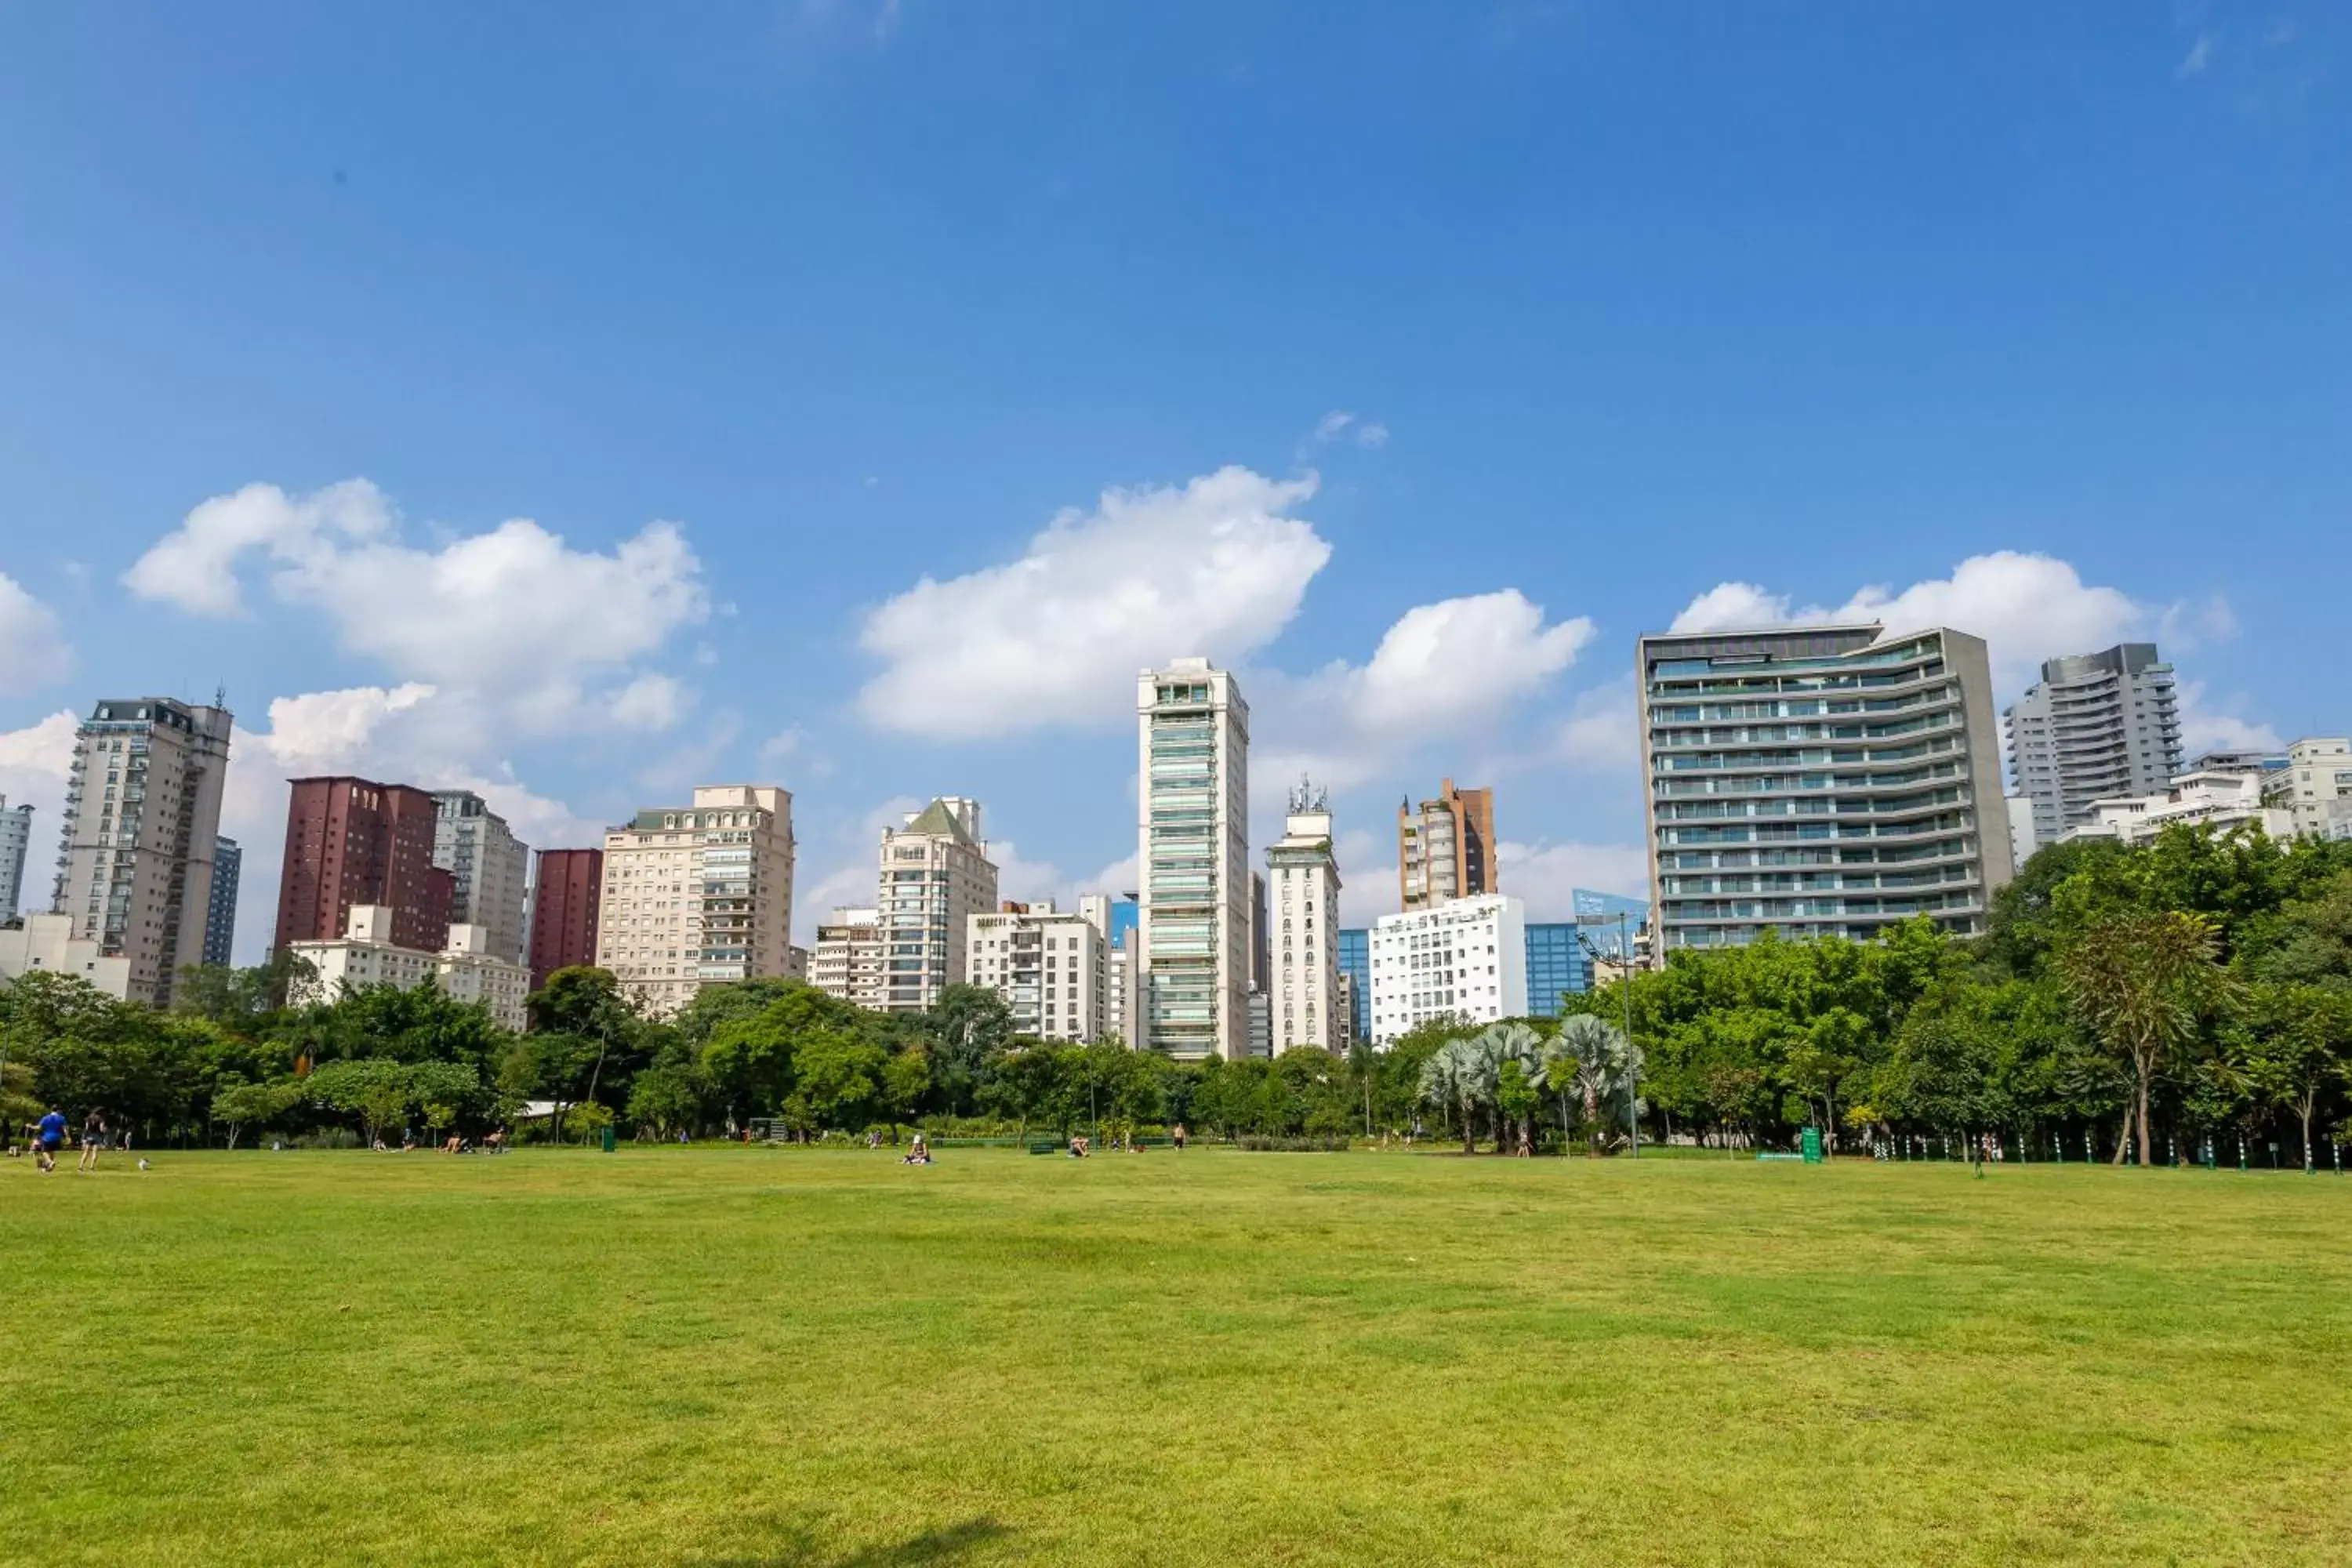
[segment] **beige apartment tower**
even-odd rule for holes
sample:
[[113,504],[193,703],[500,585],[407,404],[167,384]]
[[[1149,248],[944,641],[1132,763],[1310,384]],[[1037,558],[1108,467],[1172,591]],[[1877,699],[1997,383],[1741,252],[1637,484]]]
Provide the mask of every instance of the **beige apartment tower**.
[[79,729],[69,774],[52,911],[70,919],[72,938],[95,944],[99,958],[127,962],[126,999],[166,1007],[178,969],[203,962],[218,828],[233,718],[224,707],[200,707],[152,697],[100,700]]
[[698,786],[690,805],[646,809],[606,834],[596,960],[658,1016],[675,1013],[707,984],[789,974],[791,968],[790,924],[794,860],[790,792],[766,784]]
[[981,837],[981,803],[961,796],[945,796],[906,816],[903,826],[882,832],[877,903],[884,948],[881,1008],[895,1011],[921,1011],[933,1006],[947,985],[963,979],[969,919],[996,908],[999,875]]
[[1431,908],[1456,899],[1499,891],[1492,789],[1457,790],[1450,777],[1442,781],[1439,797],[1419,803],[1417,811],[1410,801],[1401,804],[1398,821],[1401,903],[1405,911]]
[[884,994],[884,949],[877,909],[836,908],[830,921],[817,925],[815,945],[810,952],[806,979],[817,989],[865,1009],[881,1010]]

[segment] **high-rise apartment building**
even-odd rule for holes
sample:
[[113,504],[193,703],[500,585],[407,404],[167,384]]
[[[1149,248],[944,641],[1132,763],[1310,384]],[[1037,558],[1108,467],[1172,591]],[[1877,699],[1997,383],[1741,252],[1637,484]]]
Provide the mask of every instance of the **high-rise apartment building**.
[[28,804],[7,810],[5,795],[0,795],[0,923],[14,918],[18,911],[23,888],[23,877],[32,833],[33,807]]
[[202,961],[206,966],[227,967],[233,963],[236,905],[241,881],[241,848],[236,839],[217,836],[208,900],[207,923]]
[[225,708],[189,705],[166,699],[101,700],[78,731],[68,783],[52,912],[71,918],[75,938],[97,943],[100,956],[128,960],[128,999],[167,1005],[178,970],[202,962],[220,812],[233,718]]
[[1483,1024],[1528,1015],[1527,946],[1523,907],[1518,900],[1497,893],[1452,900],[1441,905],[1382,917],[1370,930],[1371,1038],[1384,1046],[1419,1024],[1439,1018]]
[[2042,663],[2041,679],[2004,713],[2013,789],[2032,800],[2032,841],[2025,851],[2056,841],[2067,829],[2093,820],[2092,802],[2104,798],[2160,795],[2181,770],[2180,731],[2173,667],[2160,660],[2154,644],[2127,642],[2097,653],[2065,657]]
[[907,815],[902,827],[882,831],[877,904],[886,947],[882,1006],[892,1011],[919,1011],[931,1007],[946,986],[964,977],[970,917],[997,908],[998,871],[981,836],[981,804],[962,796],[938,797],[921,811]]
[[707,984],[788,974],[794,854],[789,791],[764,785],[697,786],[690,805],[641,809],[628,824],[607,830],[604,852],[604,886],[599,910],[597,961],[657,1015],[674,1014]]
[[452,873],[451,923],[485,927],[491,954],[512,963],[520,961],[524,952],[526,889],[530,863],[529,847],[515,837],[505,820],[488,808],[479,795],[463,790],[436,792],[433,796],[436,812],[433,863]]
[[1499,886],[1492,789],[1457,790],[1450,778],[1443,780],[1438,798],[1420,802],[1417,811],[1410,801],[1401,804],[1398,821],[1401,900],[1405,910],[1433,907],[1450,899],[1496,892]]
[[810,953],[807,980],[819,990],[869,1010],[881,1010],[886,991],[882,931],[878,909],[841,908],[835,910],[832,921],[816,926],[816,942]]
[[1244,1058],[1250,1050],[1251,880],[1247,842],[1248,708],[1230,673],[1215,669],[1206,658],[1185,658],[1139,677],[1139,860],[1142,879],[1138,931],[1142,1045],[1181,1058]]
[[289,996],[298,1003],[331,1000],[347,984],[354,988],[381,985],[410,990],[430,977],[455,1001],[483,1005],[500,1026],[520,1031],[525,1026],[529,973],[521,963],[489,952],[490,933],[481,926],[460,923],[448,927],[446,947],[434,953],[411,949],[392,940],[399,912],[390,907],[362,904],[353,906],[345,931],[335,938],[296,942],[289,949],[310,963],[310,977],[298,982]]
[[1640,716],[1654,891],[1653,952],[1745,943],[1769,928],[1790,936],[1874,937],[1891,923],[1923,913],[1955,933],[1981,931],[1991,894],[2011,879],[2011,864],[1986,647],[1979,637],[1940,627],[1883,639],[1878,625],[1651,635],[1639,640]]
[[1081,911],[1060,911],[1050,900],[1028,904],[1007,901],[998,912],[968,916],[965,981],[997,991],[1005,1000],[1015,1033],[1087,1045],[1104,1039],[1111,1030],[1107,900],[1094,895]]
[[1266,985],[1272,1052],[1276,1055],[1307,1046],[1343,1053],[1349,1037],[1348,1022],[1340,1004],[1338,935],[1341,879],[1332,852],[1332,819],[1326,793],[1303,781],[1289,795],[1285,835],[1267,849],[1266,882],[1271,888],[1267,934],[1272,973]]
[[596,962],[604,876],[604,851],[598,847],[541,850],[537,858],[529,933],[530,986],[534,992],[544,987],[550,974],[562,968],[593,965]]
[[280,951],[298,942],[334,942],[345,939],[355,906],[393,910],[387,941],[406,951],[436,954],[446,945],[455,886],[451,872],[433,864],[437,810],[432,795],[416,787],[340,775],[291,780],[274,944]]

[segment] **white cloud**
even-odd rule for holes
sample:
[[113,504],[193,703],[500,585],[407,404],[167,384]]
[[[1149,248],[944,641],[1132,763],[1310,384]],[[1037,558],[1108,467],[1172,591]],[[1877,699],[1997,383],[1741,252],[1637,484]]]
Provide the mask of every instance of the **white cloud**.
[[0,678],[12,690],[31,690],[65,678],[71,667],[71,651],[57,614],[5,573],[0,573]]
[[1997,683],[2004,691],[2030,679],[2042,658],[2108,647],[2152,626],[2157,615],[2115,588],[2085,584],[2072,564],[2047,555],[2003,551],[1967,558],[1946,578],[1927,580],[1895,592],[1884,585],[1864,587],[1835,611],[1813,605],[1792,609],[1790,598],[1747,583],[1727,582],[1698,596],[1675,619],[1675,631],[1727,630],[1770,626],[1882,621],[1889,637],[1931,626],[1946,626],[1986,639]]
[[1559,752],[1565,763],[1573,770],[1620,776],[1630,780],[1639,775],[1640,746],[1636,695],[1632,677],[1580,693],[1559,733]]
[[2176,77],[2185,79],[2200,74],[2208,68],[2220,42],[2218,35],[2210,33],[2199,33],[2187,54],[2176,68]]
[[2232,710],[2210,706],[2205,683],[2182,681],[2177,690],[2184,761],[2211,750],[2283,751],[2286,742],[2272,725],[2246,719]]
[[20,909],[38,911],[47,908],[52,862],[62,828],[62,811],[79,719],[73,711],[62,709],[25,728],[0,733],[0,795],[10,808],[28,805],[34,807],[30,842],[26,855]]
[[1375,449],[1384,446],[1390,438],[1390,429],[1380,421],[1360,421],[1359,416],[1351,411],[1334,409],[1323,416],[1315,427],[1312,439],[1315,444],[1327,445],[1349,436],[1351,430],[1354,443],[1363,448]]
[[1579,888],[1640,898],[1648,896],[1649,870],[1646,851],[1638,844],[1544,843],[1529,844],[1505,839],[1497,847],[1498,886],[1503,892],[1525,901],[1530,920],[1562,921],[1574,918],[1572,889]]
[[317,692],[276,699],[269,705],[270,730],[258,735],[246,731],[248,742],[262,745],[275,763],[285,768],[306,771],[337,771],[368,750],[370,742],[385,719],[412,710],[436,695],[436,687],[422,683],[408,683],[397,688],[366,687]]
[[1360,447],[1367,448],[1378,448],[1385,446],[1390,437],[1390,430],[1384,424],[1376,421],[1364,424],[1358,429],[1355,439]]
[[1355,421],[1356,416],[1349,411],[1336,409],[1327,413],[1318,423],[1314,432],[1314,439],[1319,443],[1328,443],[1339,437]]
[[[123,579],[135,594],[213,617],[244,613],[243,565],[255,555],[267,560],[270,591],[279,602],[316,608],[327,616],[345,650],[378,660],[399,679],[477,690],[510,722],[541,731],[555,731],[579,715],[589,677],[623,669],[660,649],[675,631],[708,617],[709,605],[694,553],[675,524],[654,522],[608,553],[577,550],[529,520],[510,520],[484,533],[456,536],[429,550],[401,542],[397,513],[373,483],[354,479],[304,496],[260,483],[205,501],[134,563]],[[662,705],[646,690],[629,700],[638,716],[652,717]]]
[[886,730],[942,737],[997,735],[1057,723],[1108,725],[1127,721],[1136,672],[1181,655],[1202,654],[1231,665],[1271,640],[1296,616],[1308,583],[1328,560],[1331,547],[1291,510],[1314,493],[1318,479],[1275,480],[1235,466],[1175,487],[1106,490],[1093,511],[1066,510],[1033,539],[1020,560],[942,582],[927,578],[869,615],[860,642],[887,666],[859,693],[866,721]]
[[611,696],[604,715],[613,723],[625,729],[657,732],[671,728],[690,705],[690,695],[680,681],[667,675],[649,673],[639,676]]

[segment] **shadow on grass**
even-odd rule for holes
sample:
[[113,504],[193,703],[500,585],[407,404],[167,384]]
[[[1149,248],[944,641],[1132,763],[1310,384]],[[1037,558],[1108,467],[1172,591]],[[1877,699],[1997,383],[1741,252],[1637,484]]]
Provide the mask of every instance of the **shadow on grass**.
[[845,1556],[827,1556],[815,1547],[813,1538],[803,1537],[808,1543],[786,1554],[732,1560],[718,1564],[718,1568],[932,1568],[962,1563],[974,1552],[1010,1538],[1013,1531],[984,1516],[924,1532],[900,1542],[866,1548]]

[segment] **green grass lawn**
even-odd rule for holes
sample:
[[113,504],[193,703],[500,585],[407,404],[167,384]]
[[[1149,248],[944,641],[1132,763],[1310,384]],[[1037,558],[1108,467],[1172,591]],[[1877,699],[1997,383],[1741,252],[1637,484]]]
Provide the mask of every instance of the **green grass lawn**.
[[160,1564],[192,1563],[1669,1563],[2345,1562],[2352,1553],[2352,1177],[2006,1166],[1978,1181],[1964,1167],[1186,1152],[1071,1161],[959,1150],[923,1171],[873,1154],[732,1148],[510,1154],[158,1153],[154,1169],[36,1178],[28,1163],[1,1163],[0,1560]]

